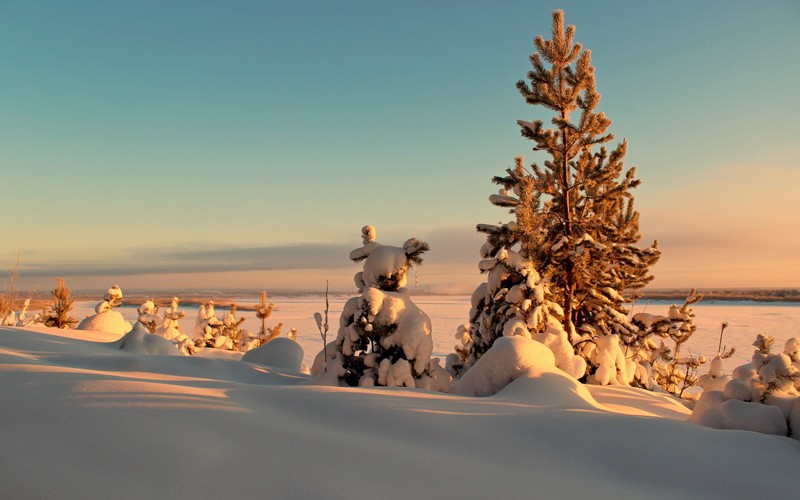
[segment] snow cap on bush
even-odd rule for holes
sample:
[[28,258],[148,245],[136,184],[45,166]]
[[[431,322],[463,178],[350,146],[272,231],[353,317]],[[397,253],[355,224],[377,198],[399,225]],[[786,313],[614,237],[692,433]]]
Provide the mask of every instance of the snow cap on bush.
[[387,291],[397,291],[405,287],[407,282],[406,275],[410,266],[422,264],[422,254],[429,250],[428,244],[416,238],[409,239],[400,247],[382,245],[375,240],[377,230],[372,226],[363,226],[362,231],[362,240],[365,245],[350,252],[350,259],[355,262],[365,261],[363,271],[355,276],[356,285],[360,290],[366,287],[374,287]]

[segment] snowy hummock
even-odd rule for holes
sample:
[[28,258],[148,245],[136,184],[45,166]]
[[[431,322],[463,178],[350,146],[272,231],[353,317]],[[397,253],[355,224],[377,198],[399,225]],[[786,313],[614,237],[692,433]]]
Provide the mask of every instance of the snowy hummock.
[[521,377],[533,378],[545,373],[556,373],[555,359],[551,350],[542,343],[520,336],[505,336],[497,339],[492,347],[462,376],[458,385],[458,394],[472,396],[488,396],[497,393],[513,381]]
[[145,327],[137,321],[132,330],[120,339],[112,344],[115,348],[135,354],[162,355],[176,356],[180,354],[175,345],[168,340],[156,335],[150,334]]
[[89,330],[101,332],[114,333],[118,335],[123,335],[132,329],[131,323],[124,319],[120,312],[109,309],[104,310],[104,311],[88,317],[82,320],[76,328],[79,330]]
[[115,334],[87,331],[9,327],[0,329],[0,416],[4,437],[0,461],[2,498],[104,498],[111,494],[118,498],[409,498],[507,498],[555,498],[793,498],[797,492],[797,472],[800,468],[800,443],[794,439],[742,431],[720,431],[682,421],[689,414],[666,396],[624,386],[585,386],[581,393],[565,385],[565,377],[546,372],[537,377],[521,376],[495,395],[479,399],[404,388],[350,388],[308,385],[310,378],[240,361],[186,356],[154,356],[114,349]]
[[279,337],[257,348],[251,350],[244,353],[242,360],[247,362],[275,368],[297,373],[308,372],[303,363],[304,352],[301,346],[294,340],[283,337]]

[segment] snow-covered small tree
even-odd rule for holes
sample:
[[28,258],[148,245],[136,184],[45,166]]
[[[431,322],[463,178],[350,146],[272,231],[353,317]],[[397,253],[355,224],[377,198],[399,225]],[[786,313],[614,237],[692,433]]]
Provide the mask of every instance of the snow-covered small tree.
[[138,320],[150,333],[154,333],[159,324],[163,321],[163,318],[158,314],[159,306],[155,304],[153,298],[148,298],[141,306],[137,308],[138,315]]
[[163,318],[164,318],[163,328],[171,328],[176,330],[180,330],[180,325],[179,321],[185,316],[185,312],[179,309],[179,297],[173,297],[170,306],[165,310]]
[[268,338],[268,329],[266,325],[266,321],[270,316],[274,308],[274,303],[267,303],[267,291],[260,291],[260,301],[256,308],[256,317],[261,321],[259,336],[263,338]]
[[52,303],[50,307],[46,310],[43,322],[47,327],[69,328],[73,328],[79,321],[69,314],[74,304],[74,300],[70,298],[71,290],[65,286],[64,278],[58,278],[56,288],[50,292]]
[[[259,332],[248,332],[246,340],[241,344],[241,350],[248,351],[260,347],[277,338],[281,335],[283,327],[283,323],[279,323],[271,327],[267,326],[266,320],[271,316],[274,309],[274,303],[267,303],[267,293],[263,290],[260,294],[260,301],[255,307],[257,317],[261,323]],[[296,331],[294,328],[290,328],[287,337],[295,341],[294,335]]]
[[172,342],[176,348],[186,355],[191,355],[197,353],[197,348],[192,340],[185,334],[180,331],[180,320],[185,316],[185,312],[179,309],[179,297],[173,297],[170,306],[164,310],[163,317],[158,314],[159,308],[154,302],[152,298],[147,299],[137,311],[139,312],[139,323],[145,326],[148,332],[166,339]]
[[23,306],[19,313],[17,317],[17,326],[29,326],[35,322],[35,318],[31,319],[28,318],[28,310],[30,306],[31,299],[30,297],[25,299]]
[[210,301],[206,304],[201,304],[196,319],[194,332],[195,340],[195,345],[200,348],[205,347],[224,348],[227,342],[227,338],[221,338],[222,321],[217,317],[214,308],[214,302]]
[[350,258],[355,262],[364,261],[363,270],[355,275],[354,280],[360,295],[347,301],[342,311],[337,338],[322,350],[316,358],[312,370],[313,375],[325,374],[325,368],[336,375],[342,383],[352,386],[402,386],[424,388],[434,390],[446,390],[451,379],[448,374],[431,355],[433,349],[430,318],[412,302],[409,291],[405,287],[409,268],[422,263],[422,254],[429,249],[428,244],[415,238],[407,240],[402,247],[383,245],[377,242],[374,226],[363,226],[362,231],[362,247],[351,251]]
[[229,350],[239,350],[245,337],[247,336],[247,332],[240,327],[244,322],[246,318],[242,317],[237,317],[237,304],[231,303],[229,311],[224,317],[221,331],[221,335],[227,338],[227,340],[225,348]]
[[16,311],[10,308],[5,315],[0,315],[0,326],[16,326],[18,321]]
[[102,301],[96,305],[95,310],[96,314],[106,313],[110,311],[115,307],[122,305],[123,294],[119,286],[116,283],[114,286],[108,289]]
[[698,370],[706,361],[705,356],[683,355],[681,349],[684,343],[688,341],[697,329],[694,319],[695,315],[692,305],[702,300],[703,296],[692,289],[682,306],[673,305],[669,307],[667,315],[655,315],[647,313],[638,313],[632,316],[632,324],[638,328],[632,337],[625,339],[626,354],[637,366],[637,382],[644,387],[651,388],[653,382],[666,391],[681,397],[686,389],[699,383]]
[[123,294],[118,284],[114,284],[111,288],[108,289],[104,299],[108,304],[110,308],[118,307],[118,306],[122,305],[123,298]]

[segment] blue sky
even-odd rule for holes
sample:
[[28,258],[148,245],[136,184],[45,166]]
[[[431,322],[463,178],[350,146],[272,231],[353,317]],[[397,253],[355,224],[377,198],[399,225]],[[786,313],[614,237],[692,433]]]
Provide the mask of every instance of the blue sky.
[[797,184],[800,180],[795,117],[800,109],[800,4],[792,1],[751,2],[735,1],[649,2],[431,1],[165,2],[0,2],[0,179],[7,216],[0,245],[0,266],[11,267],[19,247],[25,286],[48,290],[55,275],[67,276],[75,287],[104,287],[110,281],[137,288],[211,287],[312,288],[329,278],[345,287],[357,266],[347,261],[347,250],[359,246],[361,225],[376,225],[380,242],[398,244],[413,235],[429,239],[432,249],[419,272],[420,284],[467,289],[478,280],[476,223],[507,220],[506,214],[486,201],[495,188],[489,181],[522,154],[530,161],[542,161],[519,134],[516,119],[550,119],[546,111],[526,105],[513,86],[527,72],[535,34],[549,35],[551,10],[562,7],[596,66],[601,109],[613,120],[612,132],[630,141],[626,165],[635,165],[643,184],[636,192],[645,240],[658,239],[664,255],[655,270],[657,286],[800,286]]

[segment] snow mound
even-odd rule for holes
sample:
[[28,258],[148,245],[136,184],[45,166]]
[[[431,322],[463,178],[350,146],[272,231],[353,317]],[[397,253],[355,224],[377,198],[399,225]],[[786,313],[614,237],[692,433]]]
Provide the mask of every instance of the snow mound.
[[131,331],[117,341],[111,344],[114,348],[137,354],[164,355],[177,356],[181,354],[173,343],[157,335],[150,334],[142,324],[137,322]]
[[522,375],[510,383],[498,392],[495,397],[499,400],[550,408],[593,410],[609,411],[595,400],[586,385],[581,383],[559,370],[551,372],[543,372],[536,376]]
[[[733,373],[733,378],[721,377],[721,366],[713,366],[707,377],[701,380],[704,384],[704,390],[689,420],[698,424],[720,429],[737,429],[793,437],[800,440],[800,412],[795,410],[800,407],[800,372],[795,364],[796,345],[800,344],[795,337],[786,342],[783,354],[771,354],[770,349],[774,338],[759,334],[753,344],[756,348],[749,363],[737,367]],[[715,375],[719,380],[711,380]],[[708,390],[713,387],[718,390]]]
[[788,434],[787,422],[781,409],[776,406],[761,404],[735,399],[727,399],[725,394],[719,391],[704,391],[689,421],[715,429],[744,430],[784,436]]
[[284,337],[279,337],[257,348],[246,352],[242,358],[242,360],[250,363],[272,367],[291,372],[307,373],[308,369],[302,363],[304,354],[303,350],[299,343],[294,340]]
[[132,330],[132,325],[118,312],[110,309],[103,312],[87,317],[81,321],[77,327],[78,330],[87,330],[124,335]]
[[493,345],[462,377],[457,388],[458,394],[466,396],[489,396],[497,393],[513,381],[521,377],[538,377],[545,373],[559,373],[565,376],[555,365],[555,357],[552,351],[542,343],[521,336],[499,337]]

